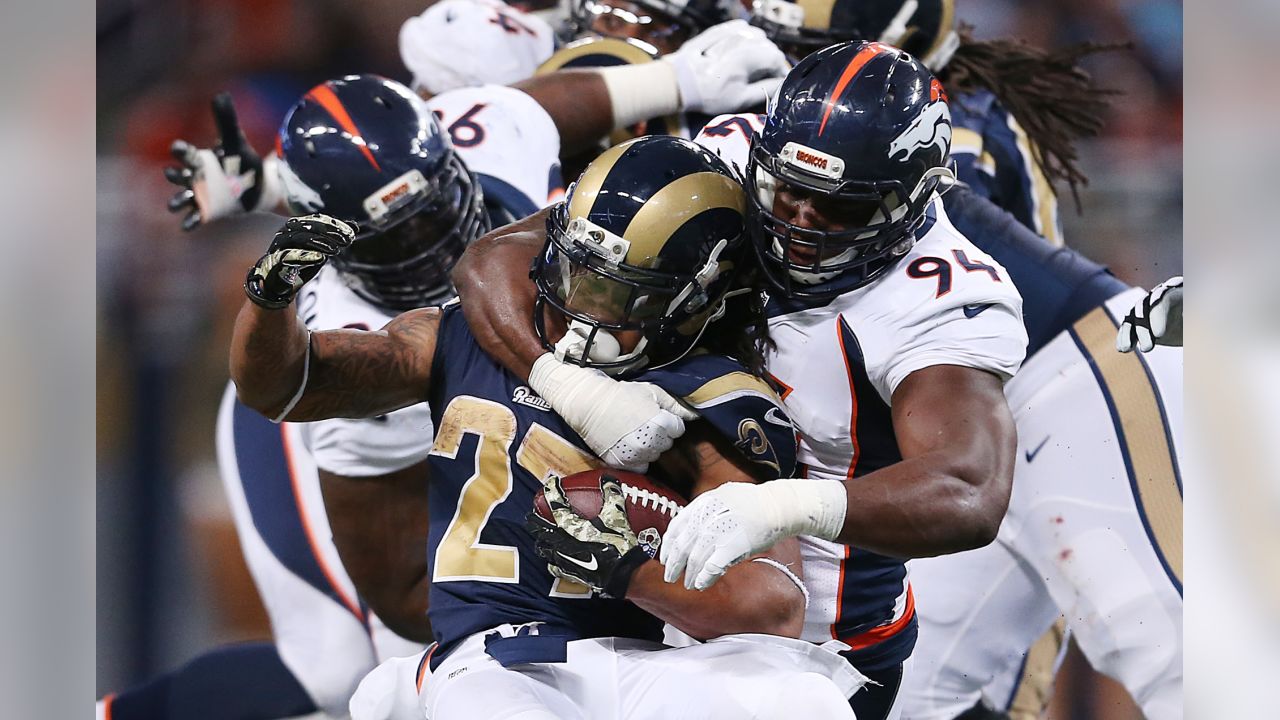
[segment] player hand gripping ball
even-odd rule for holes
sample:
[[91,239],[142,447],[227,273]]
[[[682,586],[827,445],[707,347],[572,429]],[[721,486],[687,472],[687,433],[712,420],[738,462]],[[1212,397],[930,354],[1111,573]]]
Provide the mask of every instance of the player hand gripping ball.
[[684,586],[689,589],[705,590],[717,581],[727,569],[753,555],[767,550],[787,536],[808,535],[835,541],[842,530],[847,507],[847,495],[842,481],[799,479],[777,479],[761,484],[730,482],[700,495],[676,515],[663,537],[660,554],[666,583],[675,583],[684,572]]
[[560,477],[553,474],[544,479],[544,494],[554,519],[551,523],[532,510],[526,518],[526,527],[536,540],[536,551],[548,564],[549,571],[555,576],[580,583],[614,598],[624,598],[635,570],[651,558],[639,542],[628,521],[625,498],[621,481],[605,472],[600,479],[602,505],[598,517],[589,520],[575,511],[566,497]]
[[170,151],[181,166],[164,168],[165,178],[181,189],[168,202],[169,212],[186,213],[180,226],[189,232],[203,223],[235,215],[274,207],[282,198],[272,157],[265,162],[247,141],[240,126],[230,94],[223,92],[212,100],[212,109],[219,137],[217,144],[211,149],[198,148],[181,139],[173,141]]
[[245,284],[245,291],[250,300],[262,307],[276,309],[287,307],[304,284],[316,276],[330,257],[337,255],[350,245],[357,231],[356,225],[320,213],[287,219],[281,230],[277,232],[267,252],[250,269]]
[[1120,326],[1116,339],[1117,350],[1123,353],[1132,351],[1135,347],[1141,352],[1149,352],[1157,345],[1181,347],[1183,343],[1183,276],[1176,276],[1158,285],[1131,309]]

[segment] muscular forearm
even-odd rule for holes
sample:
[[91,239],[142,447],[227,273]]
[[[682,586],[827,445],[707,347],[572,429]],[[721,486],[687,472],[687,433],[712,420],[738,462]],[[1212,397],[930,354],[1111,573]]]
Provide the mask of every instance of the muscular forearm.
[[240,401],[271,418],[277,418],[300,386],[303,378],[308,345],[307,332],[291,306],[281,309],[266,309],[246,300],[243,304],[234,326],[230,368]]
[[266,310],[247,302],[238,318],[233,338],[231,369],[241,400],[268,417],[292,421],[311,421],[337,417],[354,418],[372,417],[426,400],[440,310],[428,308],[405,312],[379,331],[341,330],[316,331],[309,335],[291,309]]
[[534,362],[546,351],[535,333],[532,320],[536,294],[528,276],[530,265],[542,246],[544,236],[537,231],[545,227],[547,209],[511,225],[493,231],[472,243],[452,271],[452,279],[462,303],[462,309],[473,334],[482,348],[510,371],[522,378],[527,378]]
[[[705,591],[687,590],[681,586],[663,582],[663,567],[654,559],[636,570],[627,593],[628,600],[693,637],[703,640],[734,633],[761,633],[798,638],[802,630],[805,606],[804,596],[797,585],[775,566],[761,562],[745,562],[729,570],[720,583]],[[795,570],[800,564],[796,561],[791,569]]]
[[959,552],[984,546],[993,541],[1007,506],[1012,477],[1012,462],[1005,468],[994,468],[988,471],[950,469],[945,458],[924,456],[907,460],[847,483],[847,510],[839,541],[893,557],[925,557]]
[[430,576],[427,568],[428,548],[428,469],[425,462],[381,476],[347,477],[320,470],[320,484],[336,549],[360,596],[387,626],[400,636],[423,643],[431,642],[432,634],[427,615]]

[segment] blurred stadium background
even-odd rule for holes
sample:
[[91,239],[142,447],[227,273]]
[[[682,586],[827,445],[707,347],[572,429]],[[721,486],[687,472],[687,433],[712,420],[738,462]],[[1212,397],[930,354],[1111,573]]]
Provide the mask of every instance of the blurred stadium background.
[[[290,104],[313,84],[348,72],[376,72],[408,82],[395,45],[400,23],[427,7],[423,0],[99,0],[97,22],[98,139],[97,640],[97,695],[176,666],[217,643],[270,637],[264,614],[242,560],[215,466],[213,432],[217,403],[227,378],[226,355],[244,271],[263,250],[280,221],[263,215],[183,234],[164,206],[172,191],[161,175],[172,138],[207,146],[214,139],[208,100],[223,89],[233,92],[247,136],[258,150],[269,149],[278,121]],[[1060,202],[1067,241],[1127,281],[1148,287],[1182,271],[1182,4],[1176,0],[956,0],[959,19],[973,24],[979,37],[1017,37],[1048,48],[1084,41],[1133,41],[1135,50],[1092,58],[1087,67],[1106,86],[1120,90],[1104,134],[1081,149],[1089,179],[1077,213],[1068,191]],[[1058,682],[1051,718],[1124,720],[1139,717],[1121,688],[1091,672],[1074,652]]]

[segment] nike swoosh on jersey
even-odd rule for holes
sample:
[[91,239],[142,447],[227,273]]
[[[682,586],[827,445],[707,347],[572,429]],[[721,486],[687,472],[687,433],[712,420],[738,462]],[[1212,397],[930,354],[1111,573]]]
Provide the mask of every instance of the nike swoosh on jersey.
[[764,415],[765,420],[779,426],[790,428],[793,427],[792,423],[785,419],[781,414],[777,408],[770,408]]
[[963,312],[967,318],[973,318],[993,306],[995,303],[986,303],[982,304],[971,304],[963,306]]
[[1025,451],[1025,458],[1028,463],[1032,462],[1047,442],[1049,438],[1046,436],[1034,449]]
[[589,563],[587,563],[562,553],[558,553],[562,558],[588,571],[594,571],[598,569],[598,561],[596,557],[592,556]]

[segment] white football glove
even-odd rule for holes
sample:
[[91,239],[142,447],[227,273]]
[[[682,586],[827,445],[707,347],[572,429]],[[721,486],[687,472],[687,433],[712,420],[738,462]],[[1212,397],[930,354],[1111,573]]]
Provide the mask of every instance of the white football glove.
[[247,141],[240,126],[230,95],[224,92],[213,98],[212,109],[219,136],[217,144],[211,149],[198,148],[180,139],[171,144],[171,153],[182,165],[163,169],[166,179],[180,188],[167,205],[171,213],[185,213],[181,225],[183,230],[192,230],[199,225],[223,218],[260,210],[272,210],[281,202],[282,196],[274,152],[262,159]]
[[642,473],[685,432],[684,421],[696,419],[698,415],[657,386],[647,383],[616,381],[598,370],[565,363],[548,353],[536,360],[529,377],[529,386],[553,408],[602,460],[612,467]]
[[789,65],[783,53],[769,40],[762,29],[748,25],[745,20],[736,19],[713,26],[685,42],[679,50],[660,59],[674,66],[681,96],[681,108],[713,115],[739,111],[764,104],[777,88],[789,70]]
[[1116,340],[1116,347],[1119,352],[1126,353],[1136,348],[1141,352],[1149,352],[1157,345],[1181,347],[1183,343],[1183,276],[1176,276],[1155,287],[1130,310],[1119,328]]
[[843,527],[847,500],[844,484],[836,480],[780,479],[757,485],[737,482],[726,483],[697,497],[676,515],[662,539],[660,557],[666,582],[673,583],[684,573],[686,589],[705,590],[717,581],[728,568],[755,554],[765,551],[784,538],[797,535],[810,535],[834,541]]

